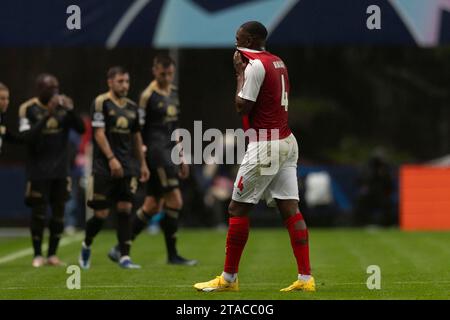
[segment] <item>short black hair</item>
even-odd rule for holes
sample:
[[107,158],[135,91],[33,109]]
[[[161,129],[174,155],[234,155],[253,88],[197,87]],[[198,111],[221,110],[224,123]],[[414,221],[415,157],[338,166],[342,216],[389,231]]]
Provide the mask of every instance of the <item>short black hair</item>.
[[250,34],[251,36],[260,40],[265,41],[268,35],[268,32],[265,26],[261,23],[257,21],[249,21],[243,24],[242,24],[240,28],[241,28]]
[[153,60],[153,66],[160,64],[165,68],[167,68],[174,64],[175,67],[175,61],[169,55],[163,54],[159,54],[155,56]]
[[6,85],[1,82],[0,83],[0,91],[9,91],[9,89]]
[[115,78],[116,75],[121,74],[126,74],[128,73],[127,69],[121,66],[114,66],[109,69],[107,73],[107,79],[111,79]]

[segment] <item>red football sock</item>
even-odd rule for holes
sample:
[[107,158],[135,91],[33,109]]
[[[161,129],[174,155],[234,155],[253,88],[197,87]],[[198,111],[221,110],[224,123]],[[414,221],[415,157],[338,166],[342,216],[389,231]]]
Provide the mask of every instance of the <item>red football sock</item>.
[[224,272],[233,274],[238,272],[238,268],[241,256],[247,241],[249,233],[249,217],[229,217],[229,226],[226,243],[226,256],[224,268]]
[[296,259],[298,268],[298,273],[302,275],[310,275],[309,247],[308,242],[308,229],[298,230],[298,226],[296,227],[297,222],[302,221],[304,216],[299,212],[293,216],[292,216],[285,221],[285,224],[288,230],[290,237],[291,241],[291,245]]

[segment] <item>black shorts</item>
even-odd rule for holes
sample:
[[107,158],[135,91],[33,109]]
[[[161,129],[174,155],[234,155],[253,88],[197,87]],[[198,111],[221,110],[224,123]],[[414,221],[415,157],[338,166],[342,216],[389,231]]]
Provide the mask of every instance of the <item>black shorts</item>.
[[131,177],[115,178],[98,175],[91,176],[89,183],[89,192],[87,204],[89,207],[95,210],[102,210],[111,208],[117,202],[134,202],[134,197],[138,187],[138,181],[136,177]]
[[160,198],[165,194],[179,187],[178,167],[174,165],[165,166],[150,168],[151,174],[146,186],[146,195],[155,197]]
[[25,195],[25,203],[27,206],[32,207],[36,205],[57,203],[64,202],[64,203],[69,199],[71,191],[72,185],[71,179],[72,178],[68,177],[63,179],[54,179],[32,180],[28,181],[27,183]]

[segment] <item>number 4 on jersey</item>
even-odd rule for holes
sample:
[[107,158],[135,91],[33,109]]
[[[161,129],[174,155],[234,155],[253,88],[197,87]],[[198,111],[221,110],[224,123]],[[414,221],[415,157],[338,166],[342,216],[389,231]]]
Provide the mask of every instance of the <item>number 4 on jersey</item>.
[[244,187],[243,182],[243,176],[241,176],[238,182],[237,188],[240,190],[241,193]]
[[286,92],[285,83],[284,75],[281,75],[282,92],[281,95],[281,106],[284,107],[284,108],[287,113],[288,110],[288,92]]

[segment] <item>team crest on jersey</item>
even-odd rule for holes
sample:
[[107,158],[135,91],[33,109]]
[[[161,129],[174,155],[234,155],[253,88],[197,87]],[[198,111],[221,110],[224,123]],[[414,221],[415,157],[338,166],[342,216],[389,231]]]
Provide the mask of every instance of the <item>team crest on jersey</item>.
[[127,118],[122,116],[118,118],[116,122],[116,127],[122,129],[127,129],[129,125],[129,122]]
[[178,112],[176,106],[173,105],[169,105],[167,109],[167,116],[172,117],[176,116]]
[[46,127],[46,128],[50,130],[57,129],[59,124],[57,119],[53,117],[51,117],[51,118],[47,120]]
[[62,117],[66,115],[66,111],[64,110],[59,110],[57,114],[58,116]]
[[136,117],[136,116],[135,112],[129,111],[126,112],[127,117],[131,119],[135,119]]
[[111,110],[110,112],[109,110],[109,116],[115,116],[116,114],[115,110]]

